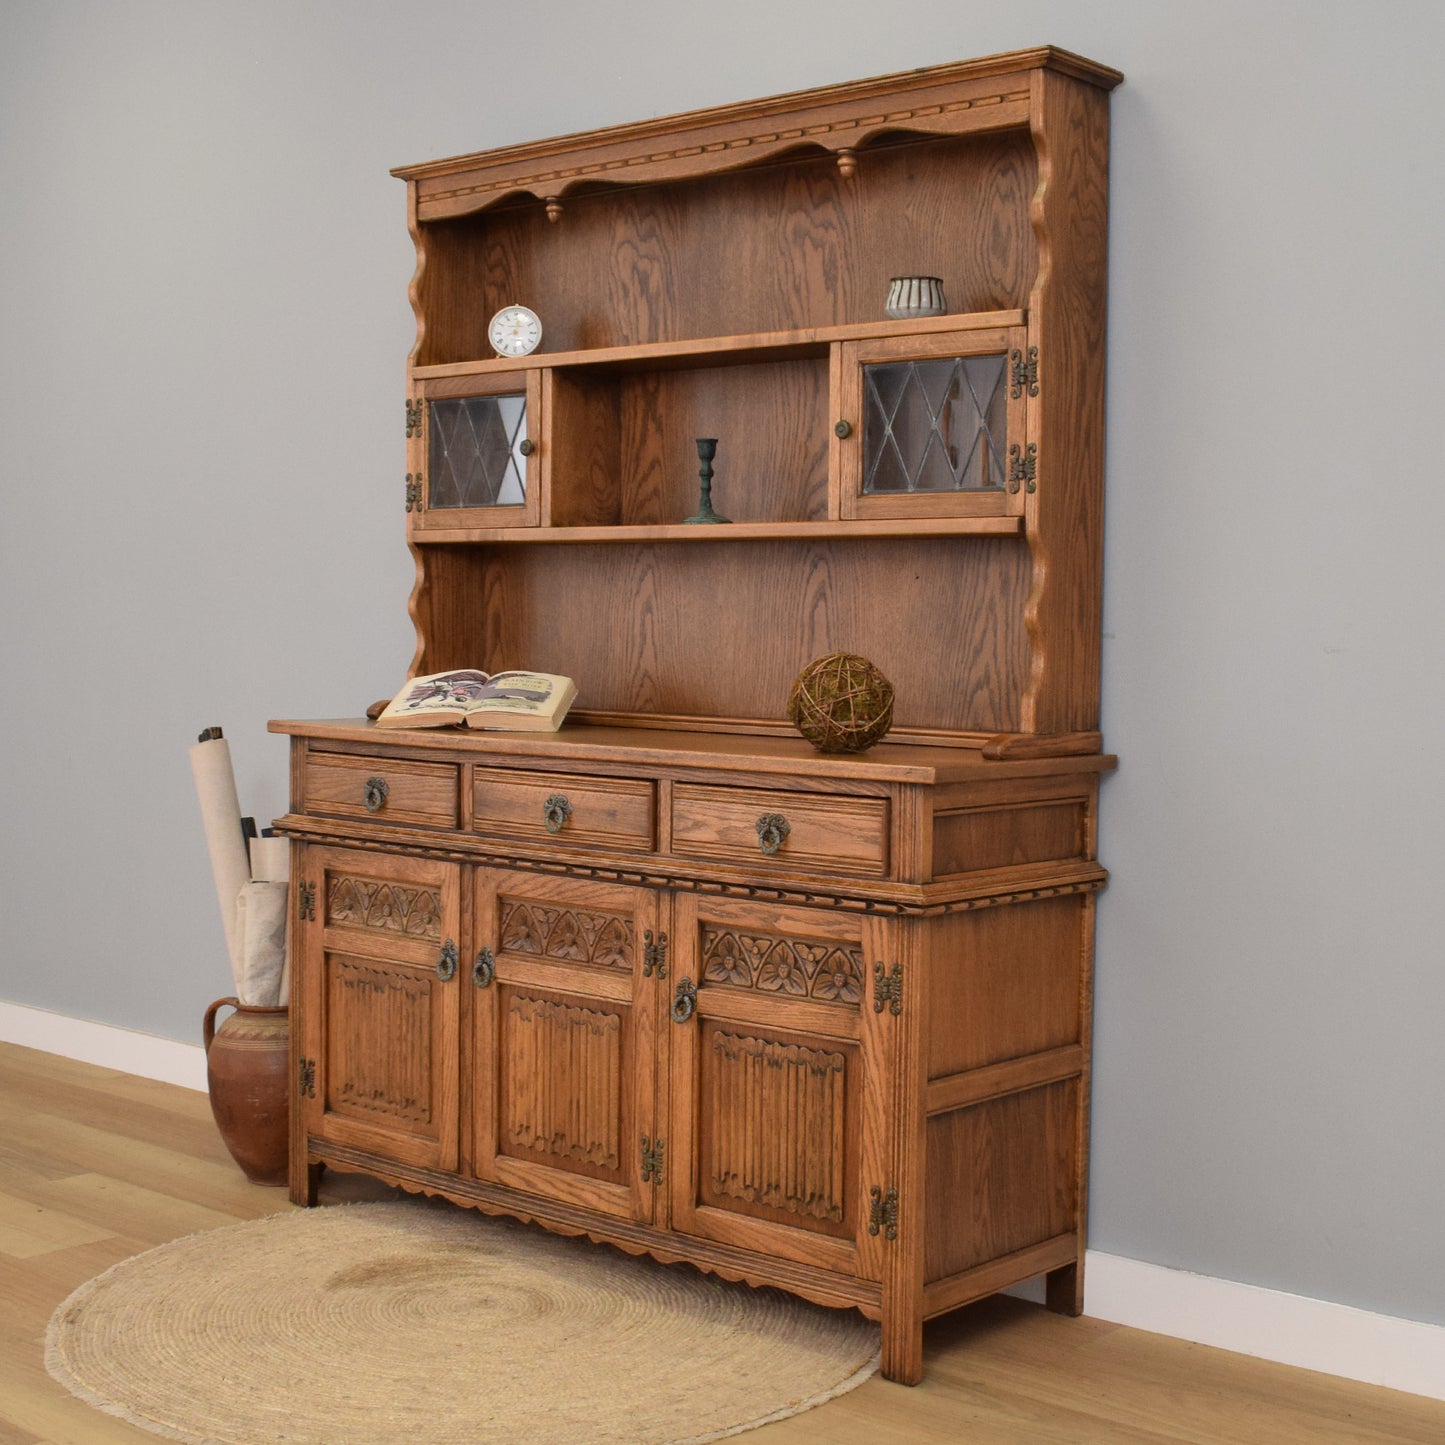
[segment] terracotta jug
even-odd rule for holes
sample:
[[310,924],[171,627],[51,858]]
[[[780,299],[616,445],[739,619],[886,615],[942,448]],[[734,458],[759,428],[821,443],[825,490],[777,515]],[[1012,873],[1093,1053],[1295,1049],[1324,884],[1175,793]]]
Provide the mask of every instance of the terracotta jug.
[[[289,1065],[289,1026],[287,1006],[262,1007],[242,1005],[234,996],[215,1000],[205,1012],[203,1030],[211,1107],[220,1134],[233,1158],[252,1182],[267,1185],[287,1185],[289,1176],[289,1118],[288,1095]],[[216,1029],[216,1011],[227,1004],[237,1010]]]

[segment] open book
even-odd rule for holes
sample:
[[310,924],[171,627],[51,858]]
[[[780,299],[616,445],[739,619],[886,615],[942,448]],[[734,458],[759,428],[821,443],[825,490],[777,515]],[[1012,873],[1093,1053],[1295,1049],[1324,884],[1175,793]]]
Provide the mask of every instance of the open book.
[[511,670],[491,675],[478,670],[460,669],[411,679],[377,717],[377,726],[414,728],[464,724],[472,728],[508,730],[557,730],[576,695],[575,683],[565,676]]

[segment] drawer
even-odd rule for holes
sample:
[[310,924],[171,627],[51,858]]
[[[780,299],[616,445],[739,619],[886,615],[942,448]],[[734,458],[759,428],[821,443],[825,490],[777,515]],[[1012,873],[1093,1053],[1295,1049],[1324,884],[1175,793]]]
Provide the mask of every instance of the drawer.
[[479,768],[473,773],[472,830],[478,833],[581,847],[623,848],[650,852],[654,846],[654,788],[650,781],[499,769]]
[[458,776],[455,764],[410,762],[389,758],[309,753],[305,763],[303,811],[399,823],[455,828],[458,821]]
[[883,876],[887,868],[888,803],[885,799],[830,796],[815,794],[677,784],[672,793],[672,851],[677,855],[779,868]]

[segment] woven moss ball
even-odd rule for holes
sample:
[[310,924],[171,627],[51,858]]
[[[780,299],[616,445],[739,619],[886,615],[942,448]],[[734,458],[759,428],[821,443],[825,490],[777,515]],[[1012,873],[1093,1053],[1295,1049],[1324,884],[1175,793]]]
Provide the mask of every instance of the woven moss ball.
[[798,676],[792,686],[788,701],[788,715],[795,728],[819,751],[829,753],[862,751],[880,740],[891,727],[894,699],[894,687],[875,665],[860,655],[837,651],[814,660]]

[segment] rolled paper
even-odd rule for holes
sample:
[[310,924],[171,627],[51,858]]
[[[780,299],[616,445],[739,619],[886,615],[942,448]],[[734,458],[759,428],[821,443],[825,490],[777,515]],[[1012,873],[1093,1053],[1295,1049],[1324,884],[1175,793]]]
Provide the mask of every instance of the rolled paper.
[[286,923],[288,886],[284,881],[252,881],[243,885],[237,897],[237,915],[243,956],[242,975],[238,985],[238,996],[243,1004],[255,1007],[273,1007],[281,1003],[286,961],[287,935]]
[[236,902],[242,885],[250,880],[249,863],[241,826],[241,816],[229,747],[225,738],[215,738],[192,745],[189,751],[232,973],[239,996],[242,976],[242,960],[236,924]]
[[290,840],[283,837],[263,837],[250,840],[250,873],[253,880],[279,882],[289,881]]

